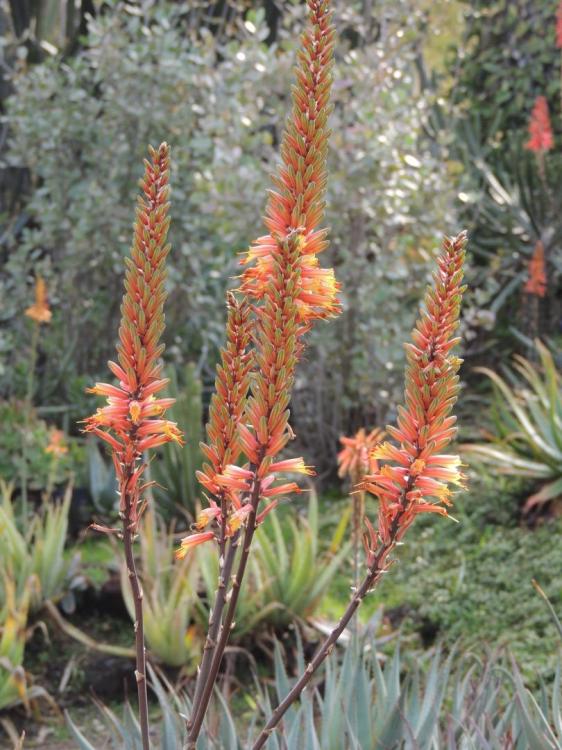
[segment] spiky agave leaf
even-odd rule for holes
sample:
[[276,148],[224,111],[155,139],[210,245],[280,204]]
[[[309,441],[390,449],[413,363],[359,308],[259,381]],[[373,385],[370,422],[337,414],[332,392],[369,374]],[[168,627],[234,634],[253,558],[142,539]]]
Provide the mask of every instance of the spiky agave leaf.
[[562,495],[562,381],[551,353],[542,342],[537,341],[536,346],[541,362],[542,371],[533,363],[521,356],[515,358],[514,368],[522,379],[524,387],[516,390],[495,372],[486,368],[478,368],[481,372],[491,379],[497,389],[500,399],[500,414],[499,435],[488,444],[466,444],[461,447],[465,455],[473,455],[494,466],[503,473],[534,478],[541,482],[541,488],[528,498],[525,507],[527,511],[539,505]]

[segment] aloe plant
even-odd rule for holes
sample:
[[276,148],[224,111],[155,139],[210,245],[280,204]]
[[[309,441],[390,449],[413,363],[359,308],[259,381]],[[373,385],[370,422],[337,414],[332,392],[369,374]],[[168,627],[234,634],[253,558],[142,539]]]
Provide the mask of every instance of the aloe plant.
[[[161,718],[156,746],[161,750],[180,750],[186,737],[186,728],[181,716],[186,715],[192,708],[188,697],[175,691],[170,683],[163,676],[158,677],[153,668],[149,665],[150,686],[157,700]],[[109,708],[98,702],[97,705],[102,719],[110,734],[109,743],[103,746],[115,750],[142,750],[142,743],[140,727],[134,713],[128,704],[124,707],[123,718],[119,718]],[[208,721],[213,727],[212,732],[205,726],[197,742],[197,750],[242,750],[244,746],[238,741],[234,718],[225,699],[219,695],[220,707],[220,715],[210,716]],[[84,735],[67,712],[66,721],[72,737],[76,740],[79,750],[98,750]]]
[[[542,684],[538,700],[526,687],[516,664],[494,653],[482,662],[470,653],[457,655],[454,650],[446,659],[437,648],[425,669],[415,658],[404,663],[399,648],[381,668],[374,643],[361,643],[359,648],[353,645],[347,648],[341,663],[335,654],[328,659],[321,688],[305,694],[300,703],[287,711],[282,730],[270,736],[265,746],[269,750],[387,750],[392,747],[413,750],[554,750],[562,746],[562,722],[560,699],[562,664],[558,664],[554,682],[548,686]],[[286,694],[292,683],[286,672],[280,648],[277,643],[275,658],[275,689],[278,696]],[[299,644],[296,658],[299,671],[305,667],[303,651]],[[262,704],[266,715],[270,710],[269,697],[262,693]]]
[[113,465],[109,462],[105,461],[100,452],[98,440],[92,436],[88,436],[87,443],[88,486],[91,497],[97,512],[105,516],[112,514],[115,510],[117,505],[117,482]]
[[[266,745],[267,749],[308,750],[384,750],[388,748],[433,748],[438,737],[439,717],[449,679],[452,655],[444,659],[438,649],[431,660],[428,672],[424,674],[417,663],[413,663],[407,677],[403,677],[404,665],[399,647],[382,668],[374,643],[352,643],[346,650],[342,662],[335,656],[328,659],[321,690],[306,694],[299,706],[287,711],[283,736],[272,735]],[[275,662],[275,686],[278,697],[285,695],[292,683],[285,670],[280,647],[276,643]],[[301,672],[305,665],[302,643],[297,646],[297,667]],[[270,712],[269,700],[265,697],[264,709],[266,714]]]
[[5,603],[0,610],[0,709],[4,708],[22,701],[27,701],[27,689],[25,672],[23,666],[23,659],[25,647],[25,634],[30,600],[32,589],[32,580],[28,579],[20,595],[16,596],[16,588],[13,580],[5,575],[4,582]]
[[[142,573],[145,636],[150,653],[158,661],[168,666],[193,668],[201,647],[201,640],[194,622],[195,609],[198,599],[198,587],[199,575],[196,558],[189,556],[182,560],[174,559],[175,542],[162,521],[151,511],[147,511],[142,524],[140,537],[140,557]],[[128,580],[127,568],[124,563],[121,569],[121,589],[127,608],[133,621],[135,616],[134,603]]]
[[[294,619],[305,619],[313,614],[337,572],[350,553],[350,543],[340,545],[337,554],[332,555],[321,553],[320,546],[318,500],[316,492],[310,488],[307,518],[299,517],[297,522],[292,516],[287,520],[288,533],[284,533],[284,529],[277,515],[271,514],[260,528],[256,541],[256,563],[261,575],[262,602],[264,607],[272,600],[281,606],[272,611],[268,621],[277,628],[285,627]],[[257,584],[248,582],[249,590]]]
[[[30,602],[31,611],[38,610],[45,600],[56,600],[63,594],[71,561],[65,557],[64,549],[68,524],[68,516],[71,498],[71,486],[67,487],[62,504],[51,501],[45,502],[40,512],[36,514],[24,534],[18,529],[11,497],[10,485],[2,484],[2,501],[0,505],[0,534],[2,541],[0,548],[0,569],[14,577],[17,595],[21,596],[31,577],[35,582]],[[0,608],[6,602],[7,590],[0,579]]]
[[[258,624],[271,626],[277,629],[283,628],[295,620],[304,620],[313,614],[338,570],[350,552],[350,544],[342,544],[336,554],[322,553],[320,547],[318,500],[315,490],[311,489],[307,517],[291,518],[283,525],[275,514],[270,514],[261,526],[256,536],[255,554],[249,560],[247,577],[241,589],[233,638],[238,640],[256,629]],[[207,601],[212,601],[218,573],[218,561],[214,552],[203,545],[197,551]],[[207,624],[208,614],[205,606],[200,613],[202,625]]]
[[22,704],[28,713],[32,702],[42,697],[53,703],[45,689],[39,686],[30,685],[27,673],[24,668],[24,657],[29,609],[35,586],[35,580],[33,576],[26,580],[22,590],[18,592],[15,580],[4,570],[3,585],[5,598],[3,603],[0,607],[0,710]]
[[[267,750],[424,750],[556,750],[562,746],[562,719],[560,697],[562,686],[562,665],[559,661],[553,682],[541,683],[537,698],[526,688],[516,663],[497,653],[490,653],[482,660],[472,653],[453,650],[446,658],[438,649],[428,658],[411,655],[405,660],[399,648],[381,665],[375,642],[353,642],[342,655],[336,651],[328,658],[321,683],[287,711],[283,725],[267,740]],[[178,750],[186,739],[185,726],[180,717],[190,710],[189,697],[172,689],[172,685],[149,668],[151,687],[158,702],[160,717],[156,746],[161,750]],[[218,693],[217,714],[208,716],[197,744],[197,750],[248,750],[255,715],[243,730],[226,697]],[[126,706],[120,719],[108,708],[97,704],[111,738],[108,746],[116,750],[141,750],[140,728],[130,708]],[[276,642],[274,685],[276,695],[283,696],[293,683],[284,665],[282,647]],[[67,714],[68,727],[80,750],[96,749]],[[297,672],[306,667],[303,646],[298,642],[295,656]],[[270,709],[269,695],[261,686],[258,690],[261,709],[268,713]]]
[[540,481],[540,489],[527,498],[525,511],[562,495],[562,379],[549,349],[541,341],[536,341],[536,347],[540,360],[540,367],[523,357],[516,354],[514,368],[520,381],[513,388],[498,374],[487,368],[478,369],[491,379],[499,392],[498,407],[497,432],[487,444],[468,444],[463,446],[464,453],[473,455],[494,466],[502,473],[532,478]]

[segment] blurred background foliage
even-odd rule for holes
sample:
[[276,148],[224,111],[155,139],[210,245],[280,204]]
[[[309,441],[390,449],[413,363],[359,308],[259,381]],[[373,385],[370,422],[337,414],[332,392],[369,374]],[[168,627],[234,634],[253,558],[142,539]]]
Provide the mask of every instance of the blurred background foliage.
[[[336,478],[338,438],[393,421],[402,390],[403,350],[442,235],[466,227],[470,233],[469,290],[463,316],[463,391],[458,405],[464,447],[472,465],[470,492],[456,502],[459,527],[424,520],[401,554],[403,561],[367,603],[360,628],[392,643],[399,627],[408,649],[429,648],[436,641],[509,645],[527,677],[542,669],[550,679],[557,647],[555,626],[529,585],[537,577],[560,612],[559,558],[562,415],[560,411],[562,230],[561,208],[562,136],[561,52],[556,41],[556,0],[333,0],[338,31],[327,214],[332,240],[324,265],[333,265],[342,287],[343,315],[314,331],[298,374],[291,407],[298,448],[318,470],[320,494],[278,509],[261,529],[225,671],[232,678],[242,662],[270,652],[273,636],[293,644],[295,622],[302,626],[306,649],[348,598],[352,570],[345,541],[348,503]],[[266,189],[277,160],[297,40],[306,12],[301,0],[40,0],[0,0],[0,522],[8,543],[0,549],[5,576],[0,582],[0,707],[42,696],[29,671],[64,691],[91,683],[83,651],[71,651],[67,664],[48,671],[34,625],[54,600],[65,633],[82,639],[74,625],[89,630],[88,645],[107,640],[106,622],[119,621],[113,636],[128,646],[129,603],[116,548],[83,532],[93,518],[110,524],[116,515],[115,477],[105,451],[94,439],[83,440],[78,422],[94,408],[83,388],[107,377],[106,360],[113,355],[140,162],[148,142],[168,141],[172,148],[172,218],[165,361],[175,406],[169,413],[189,437],[186,449],[171,444],[154,453],[150,466],[154,498],[165,519],[149,515],[139,554],[146,594],[148,648],[155,663],[190,674],[197,659],[216,577],[217,558],[207,549],[180,565],[172,556],[179,534],[194,519],[203,497],[194,476],[225,318],[224,292],[237,285],[238,255],[261,231]],[[547,97],[554,146],[542,156],[526,148],[530,115],[538,96]],[[46,279],[52,320],[36,328],[23,312],[32,304],[37,277]],[[540,242],[545,252],[545,295],[526,292],[531,260]],[[20,510],[22,496],[34,514],[33,522]],[[99,615],[100,627],[80,613]]]
[[[501,351],[504,356],[519,346],[529,347],[529,341],[522,341],[522,336],[559,335],[562,311],[560,282],[562,267],[559,175],[562,168],[562,101],[560,85],[560,52],[556,40],[556,0],[535,3],[531,0],[494,0],[490,2],[464,0],[461,4],[464,11],[464,27],[461,42],[448,50],[449,78],[442,83],[444,96],[439,105],[436,128],[447,130],[451,158],[458,162],[457,183],[457,207],[460,223],[470,227],[473,253],[471,304],[464,316],[475,329],[468,352],[477,358]],[[555,142],[547,157],[543,175],[538,165],[537,155],[526,148],[531,112],[538,96],[546,96]],[[527,264],[539,240],[544,246],[548,280],[545,299],[527,298],[521,291],[527,276]]]
[[[26,321],[20,317],[35,273],[46,276],[54,318],[41,347],[36,398],[41,404],[70,404],[76,417],[84,413],[83,385],[102,373],[113,349],[121,289],[121,263],[129,243],[131,206],[138,176],[132,166],[148,142],[166,138],[174,147],[172,253],[169,274],[168,359],[177,364],[193,361],[207,392],[222,337],[224,289],[237,271],[237,255],[259,231],[263,191],[274,164],[285,111],[297,27],[302,23],[303,8],[295,2],[283,5],[273,32],[263,8],[236,15],[220,31],[200,24],[179,5],[105,4],[88,23],[88,35],[74,55],[53,52],[34,65],[19,46],[14,56],[5,123],[9,134],[4,164],[8,173],[25,172],[29,188],[6,218],[3,247],[1,347],[11,365],[0,374],[2,390],[11,397],[21,392],[27,362],[19,342],[26,340]],[[428,34],[427,14],[405,1],[380,3],[378,15],[366,23],[361,3],[336,6],[342,39],[337,60],[327,224],[332,227],[331,259],[343,284],[345,313],[331,332],[321,330],[313,340],[295,392],[296,431],[319,462],[329,467],[338,436],[369,420],[385,421],[400,390],[401,343],[411,325],[431,257],[443,228],[453,229],[454,190],[437,140],[426,133],[433,97],[424,88],[422,46]]]

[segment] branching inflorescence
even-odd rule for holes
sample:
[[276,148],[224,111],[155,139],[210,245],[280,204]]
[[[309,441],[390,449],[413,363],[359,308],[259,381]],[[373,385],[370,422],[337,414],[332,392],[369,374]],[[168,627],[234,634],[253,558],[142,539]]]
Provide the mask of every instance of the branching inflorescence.
[[[338,287],[333,270],[320,267],[318,255],[328,247],[327,230],[319,227],[323,217],[334,31],[328,0],[307,0],[311,26],[302,38],[289,117],[281,146],[282,161],[266,208],[266,233],[252,244],[241,260],[242,271],[239,289],[227,295],[227,331],[209,411],[206,443],[200,445],[206,461],[197,476],[207,500],[176,554],[182,558],[201,543],[216,542],[220,553],[218,584],[189,717],[186,750],[195,750],[229,637],[255,531],[281,497],[302,491],[297,483],[283,478],[286,473],[314,474],[301,458],[285,458],[280,455],[292,438],[289,407],[296,367],[304,349],[304,338],[314,323],[339,314]],[[463,485],[459,458],[443,452],[455,435],[455,418],[450,414],[458,392],[459,359],[452,354],[461,301],[466,235],[445,240],[432,287],[428,290],[423,311],[407,347],[405,403],[399,412],[398,425],[387,429],[394,442],[382,442],[383,431],[359,432],[354,440],[344,439],[339,472],[350,473],[358,500],[354,536],[364,542],[366,571],[360,578],[358,545],[355,554],[356,581],[348,608],[285,699],[278,705],[252,748],[260,749],[330,652],[365,597],[391,565],[391,554],[417,515],[429,512],[447,515],[452,485]],[[132,544],[144,507],[143,492],[151,483],[142,478],[146,468],[144,451],[172,440],[182,443],[181,431],[164,416],[174,400],[155,396],[167,384],[161,373],[165,262],[170,246],[166,244],[169,153],[164,143],[147,163],[125,284],[118,349],[118,363],[108,363],[120,385],[98,383],[90,392],[107,397],[107,404],[86,421],[86,429],[111,445],[119,485],[123,540],[136,613],[137,676],[143,748],[149,749],[147,697],[141,590],[135,567]],[[364,514],[364,494],[368,492],[378,499],[378,522],[375,527]]]
[[175,423],[164,418],[165,411],[174,403],[174,399],[154,397],[169,382],[162,377],[160,357],[165,346],[159,342],[164,329],[165,263],[170,247],[166,242],[169,223],[168,213],[169,147],[164,143],[156,150],[150,149],[150,162],[145,160],[145,174],[140,183],[143,195],[139,197],[131,255],[128,259],[118,344],[118,362],[109,362],[109,368],[119,381],[119,386],[98,382],[89,392],[107,397],[107,404],[86,420],[85,431],[95,434],[111,446],[119,490],[123,540],[128,571],[135,602],[135,627],[137,662],[136,673],[138,688],[143,750],[149,748],[148,715],[142,605],[142,593],[135,566],[133,551],[133,542],[145,504],[142,495],[150,483],[141,480],[146,467],[141,455],[148,449],[171,441],[182,442],[182,436]]
[[299,696],[326,657],[368,593],[391,564],[390,555],[417,515],[426,512],[436,512],[446,516],[450,498],[449,484],[463,485],[459,457],[442,453],[455,435],[455,417],[450,414],[458,392],[458,369],[462,361],[450,353],[459,340],[455,335],[464,288],[462,284],[466,237],[464,233],[453,239],[445,239],[433,285],[426,294],[424,310],[412,334],[412,343],[407,345],[405,404],[400,410],[397,427],[387,426],[388,431],[398,444],[384,443],[374,449],[372,458],[387,462],[376,473],[366,476],[360,487],[375,495],[379,502],[378,529],[366,519],[365,547],[367,571],[338,624],[322,644],[293,688],[275,710],[253,746],[253,750],[263,747],[289,707]]
[[[246,399],[248,387],[233,390],[234,384],[217,378],[217,398],[238,403],[237,415],[227,416],[227,410],[222,411],[224,419],[230,421],[231,438],[247,457],[253,469],[241,469],[218,459],[224,446],[211,412],[208,432],[210,442],[203,450],[211,462],[199,477],[204,487],[216,497],[224,491],[249,495],[255,476],[260,482],[260,500],[299,490],[295,483],[272,487],[277,473],[287,471],[310,473],[301,458],[280,462],[273,461],[290,439],[288,406],[295,367],[302,352],[302,339],[314,320],[331,317],[340,312],[334,270],[321,268],[317,256],[327,247],[326,230],[318,228],[324,209],[323,197],[326,184],[327,125],[334,32],[326,0],[309,0],[312,29],[303,35],[293,94],[293,110],[288,122],[281,149],[283,162],[274,181],[277,190],[271,191],[265,221],[269,232],[254,243],[241,260],[243,270],[240,287],[246,305],[252,303],[253,319],[254,371],[250,396]],[[187,536],[181,545],[189,547],[199,541]],[[212,511],[205,511],[205,518],[220,517]]]
[[[282,163],[274,180],[275,189],[270,192],[265,221],[268,232],[253,244],[242,259],[243,270],[239,292],[252,308],[253,370],[250,389],[241,418],[235,422],[236,440],[248,462],[245,466],[238,466],[232,461],[220,471],[212,456],[219,456],[213,436],[204,450],[211,463],[199,478],[210,495],[210,507],[204,511],[196,534],[187,537],[181,542],[184,549],[217,537],[214,532],[200,530],[207,518],[226,530],[218,535],[222,548],[219,588],[196,686],[187,747],[194,748],[233,622],[238,597],[255,529],[267,513],[274,508],[280,497],[300,490],[296,482],[276,481],[286,472],[313,474],[302,458],[277,460],[292,436],[289,421],[289,403],[296,365],[303,351],[303,338],[315,320],[330,318],[339,312],[338,289],[333,270],[321,268],[317,256],[328,246],[326,230],[318,228],[324,213],[323,198],[327,179],[326,162],[334,30],[327,0],[308,0],[311,27],[303,36],[296,71],[297,82],[293,89],[293,108],[286,127],[281,149]],[[243,542],[227,606],[225,591],[243,529]],[[231,393],[222,396],[231,401]]]

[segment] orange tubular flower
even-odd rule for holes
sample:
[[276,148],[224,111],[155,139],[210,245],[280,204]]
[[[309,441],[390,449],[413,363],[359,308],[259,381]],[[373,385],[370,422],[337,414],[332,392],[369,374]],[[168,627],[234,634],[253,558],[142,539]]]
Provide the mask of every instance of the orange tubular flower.
[[[243,414],[249,388],[252,357],[249,347],[251,337],[250,330],[250,307],[247,301],[238,302],[230,292],[227,296],[227,342],[221,353],[221,362],[218,366],[215,387],[209,410],[209,419],[206,430],[209,442],[200,446],[207,461],[197,473],[198,480],[211,496],[210,507],[201,511],[193,527],[200,531],[214,521],[221,524],[223,537],[230,535],[235,524],[229,522],[229,516],[240,508],[239,491],[247,486],[243,483],[235,486],[224,481],[223,474],[229,464],[236,462],[242,451],[242,443],[239,433],[239,425]],[[183,556],[182,550],[192,545],[192,536],[187,536],[182,541],[182,546],[178,556]],[[214,539],[213,533],[205,539],[198,535],[201,542]]]
[[529,262],[528,269],[528,278],[523,290],[527,293],[541,297],[546,295],[547,282],[545,266],[544,249],[543,243],[539,240],[535,246],[533,254]]
[[214,532],[210,531],[203,532],[192,534],[182,540],[182,543],[180,549],[176,551],[175,555],[177,559],[182,559],[186,557],[189,551],[199,545],[211,540],[215,538]]
[[323,197],[327,180],[326,163],[328,132],[329,98],[332,80],[331,69],[335,33],[327,0],[308,0],[312,28],[303,34],[296,72],[297,82],[293,90],[293,109],[288,121],[281,148],[282,164],[274,181],[277,190],[271,191],[265,221],[270,233],[258,239],[242,260],[245,269],[242,275],[241,291],[256,302],[256,373],[240,433],[244,451],[262,485],[264,498],[299,488],[293,482],[276,489],[270,485],[276,471],[303,471],[304,463],[300,458],[290,465],[273,461],[291,438],[288,408],[296,364],[302,352],[302,339],[314,320],[332,317],[340,311],[333,269],[320,269],[317,255],[327,247],[326,230],[318,228],[324,209]]
[[353,437],[340,436],[340,442],[343,447],[337,457],[339,467],[338,476],[342,478],[346,476],[350,477],[352,485],[359,483],[365,475],[375,473],[378,469],[378,462],[373,456],[373,450],[384,439],[385,431],[375,427],[371,432],[367,433],[365,429],[361,427]]
[[[297,82],[293,89],[293,109],[287,123],[281,148],[282,164],[274,181],[276,190],[271,191],[265,223],[270,233],[259,238],[249,250],[242,261],[243,265],[256,264],[244,270],[242,277],[241,291],[258,301],[271,294],[271,283],[280,282],[279,267],[290,258],[295,279],[298,275],[298,285],[290,291],[299,322],[307,324],[314,319],[331,317],[339,312],[338,289],[333,270],[320,268],[317,255],[328,247],[327,230],[318,228],[324,212],[323,196],[327,182],[326,159],[329,131],[326,124],[330,112],[329,99],[332,80],[331,72],[335,30],[331,23],[331,14],[327,0],[308,0],[312,29],[303,34],[296,72]],[[285,243],[289,237],[293,237],[290,250]]]
[[24,311],[26,315],[39,324],[48,323],[51,321],[52,314],[48,304],[47,291],[45,282],[43,278],[39,276],[36,278],[35,291],[35,303]]
[[529,139],[525,145],[526,149],[538,154],[543,154],[551,150],[554,145],[554,137],[550,121],[548,103],[545,96],[538,96],[535,101],[529,125]]
[[458,393],[458,369],[462,361],[450,353],[460,339],[453,337],[458,322],[462,294],[465,288],[462,283],[466,236],[463,232],[455,238],[444,241],[433,288],[429,288],[425,298],[425,308],[412,334],[413,343],[407,345],[407,360],[405,394],[405,406],[399,409],[398,426],[386,428],[400,447],[384,442],[372,452],[373,459],[390,462],[364,479],[363,488],[379,498],[378,534],[368,525],[366,543],[369,566],[374,558],[379,542],[385,547],[400,539],[419,513],[434,512],[447,515],[446,505],[450,505],[449,483],[463,486],[464,477],[459,470],[460,460],[457,456],[443,455],[443,451],[456,434],[455,417],[450,415]]
[[[303,34],[291,117],[288,121],[281,149],[283,162],[274,181],[278,191],[271,191],[265,222],[271,233],[258,239],[240,262],[245,267],[239,291],[258,304],[254,306],[255,374],[248,400],[250,357],[244,353],[249,339],[248,302],[236,313],[234,296],[229,299],[233,318],[229,318],[228,343],[217,377],[208,430],[209,444],[201,446],[209,462],[198,475],[199,481],[218,501],[227,498],[237,521],[225,523],[228,536],[249,514],[242,513],[240,495],[251,493],[256,478],[259,486],[253,516],[256,520],[257,500],[300,491],[295,482],[271,486],[279,471],[314,474],[301,458],[278,462],[273,461],[290,439],[288,406],[295,368],[303,346],[301,339],[314,320],[334,316],[340,311],[333,269],[320,269],[317,255],[327,247],[326,230],[317,229],[324,210],[323,198],[326,182],[327,127],[334,34],[327,0],[308,0],[313,29]],[[242,451],[254,469],[244,471],[233,465]],[[201,523],[210,516],[206,513]]]
[[138,503],[143,488],[138,481],[145,467],[139,463],[143,451],[170,441],[182,442],[182,436],[176,424],[163,418],[165,410],[173,404],[173,399],[155,398],[155,394],[164,388],[168,381],[161,377],[162,366],[159,360],[164,347],[158,342],[164,329],[165,261],[171,247],[166,242],[169,223],[168,212],[169,148],[163,143],[158,150],[150,149],[151,162],[145,161],[145,175],[140,184],[144,195],[139,197],[131,256],[127,261],[127,268],[118,346],[118,363],[109,362],[109,367],[119,382],[118,386],[98,382],[89,392],[107,397],[107,404],[86,420],[85,431],[94,433],[112,446],[121,496],[121,511],[135,530],[139,521]]

